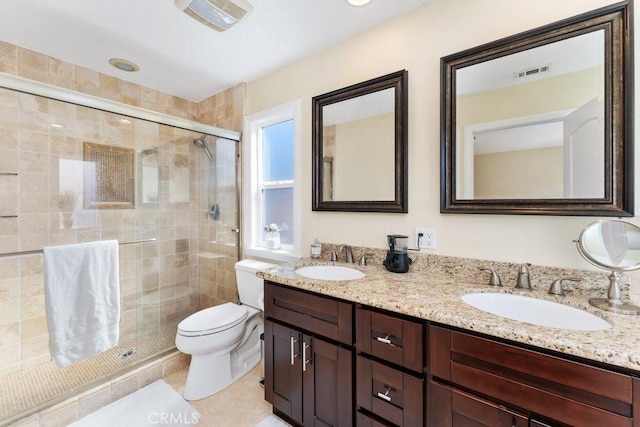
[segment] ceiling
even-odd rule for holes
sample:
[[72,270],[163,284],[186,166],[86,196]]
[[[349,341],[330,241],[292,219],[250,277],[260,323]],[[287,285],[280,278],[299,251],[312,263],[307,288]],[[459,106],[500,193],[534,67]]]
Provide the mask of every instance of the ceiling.
[[[225,32],[217,32],[198,22],[177,8],[171,0],[1,0],[0,5],[0,40],[55,57],[59,59],[196,102],[243,82],[248,82],[423,4],[428,0],[373,0],[366,7],[349,6],[345,0],[249,0],[254,9],[238,24]],[[128,59],[141,67],[139,72],[129,73],[115,69],[107,62],[114,57]]]
[[[457,96],[468,95],[556,76],[604,65],[605,37],[604,30],[597,30],[523,51],[507,55],[459,69],[456,74],[456,92]],[[519,72],[544,66],[548,66],[548,72],[534,74],[526,77],[518,78]]]

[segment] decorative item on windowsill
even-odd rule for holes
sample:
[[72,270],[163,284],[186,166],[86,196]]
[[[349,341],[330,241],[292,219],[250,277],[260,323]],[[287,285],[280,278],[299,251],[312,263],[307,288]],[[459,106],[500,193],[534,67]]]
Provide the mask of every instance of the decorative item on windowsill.
[[283,223],[282,225],[278,225],[274,223],[264,226],[265,233],[266,231],[265,240],[268,248],[273,250],[281,248],[280,237],[280,231],[284,231],[288,229],[287,225]]

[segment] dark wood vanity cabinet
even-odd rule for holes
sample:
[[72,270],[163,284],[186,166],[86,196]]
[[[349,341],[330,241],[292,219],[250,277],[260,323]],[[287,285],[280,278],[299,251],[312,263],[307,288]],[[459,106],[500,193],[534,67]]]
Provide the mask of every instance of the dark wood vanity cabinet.
[[639,409],[633,403],[633,386],[634,380],[631,376],[490,339],[442,327],[431,325],[429,329],[430,411],[429,418],[433,427],[467,426],[594,426],[621,427],[640,426],[640,420],[632,415]]
[[357,306],[356,311],[356,384],[357,426],[385,426],[389,425],[418,427],[424,425],[424,369],[425,363],[424,322],[385,312],[381,312],[367,307]]
[[274,406],[274,412],[296,426],[421,427],[505,427],[640,427],[640,380],[623,370],[609,370],[606,365],[586,362],[531,347],[360,305],[265,281],[265,398]]
[[274,406],[274,412],[301,426],[326,426],[343,427],[352,426],[354,422],[353,403],[353,304],[282,286],[265,281],[265,398]]

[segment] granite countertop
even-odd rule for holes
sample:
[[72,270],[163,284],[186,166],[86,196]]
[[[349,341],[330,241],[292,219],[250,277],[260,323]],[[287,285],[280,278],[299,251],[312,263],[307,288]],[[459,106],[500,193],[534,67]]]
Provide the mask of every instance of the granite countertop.
[[[632,316],[603,311],[589,305],[588,295],[575,290],[565,297],[548,295],[547,289],[534,288],[530,291],[516,290],[511,284],[500,288],[489,286],[478,278],[463,278],[439,271],[428,271],[413,269],[404,274],[390,273],[381,265],[357,266],[353,264],[341,264],[304,259],[294,266],[289,265],[258,273],[259,277],[293,287],[452,326],[592,360],[634,370],[640,372],[640,316]],[[599,331],[576,331],[538,326],[501,317],[487,313],[463,302],[460,298],[464,294],[474,292],[504,292],[539,298],[579,308],[603,318],[613,325],[610,329]],[[367,274],[364,278],[348,281],[326,281],[306,278],[295,273],[295,269],[304,265],[317,265],[336,264],[359,269]]]

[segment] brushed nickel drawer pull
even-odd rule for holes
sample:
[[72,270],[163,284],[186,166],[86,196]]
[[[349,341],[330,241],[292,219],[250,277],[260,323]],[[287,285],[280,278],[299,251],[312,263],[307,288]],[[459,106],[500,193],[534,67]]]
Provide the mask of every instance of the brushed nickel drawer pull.
[[311,363],[311,359],[307,360],[306,350],[311,347],[305,342],[303,342],[303,353],[302,357],[303,363],[303,372],[306,371],[306,366]]
[[390,335],[388,334],[386,334],[385,337],[380,337],[380,336],[376,338],[377,340],[378,341],[386,344],[393,345],[392,341],[389,338]]
[[386,401],[391,402],[391,397],[387,395],[390,393],[391,389],[390,387],[387,387],[385,393],[378,392],[377,395],[378,397]]
[[295,363],[295,358],[299,356],[295,352],[295,344],[299,341],[293,337],[294,336],[290,337],[290,343],[291,365],[293,366]]

